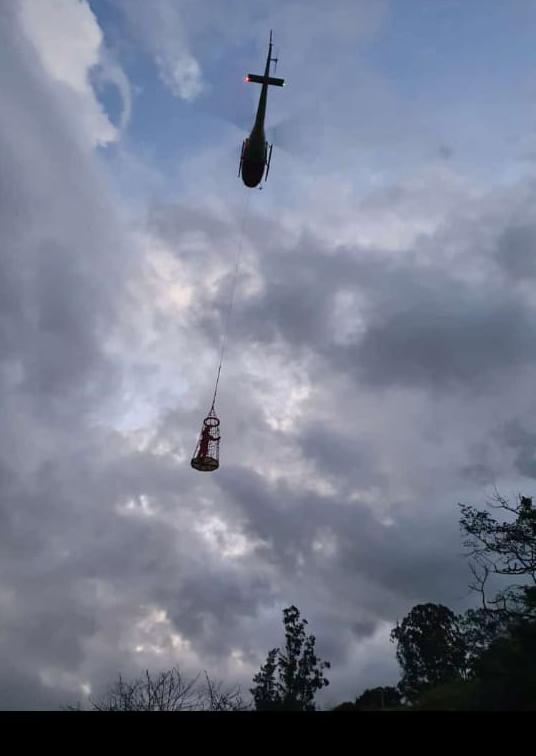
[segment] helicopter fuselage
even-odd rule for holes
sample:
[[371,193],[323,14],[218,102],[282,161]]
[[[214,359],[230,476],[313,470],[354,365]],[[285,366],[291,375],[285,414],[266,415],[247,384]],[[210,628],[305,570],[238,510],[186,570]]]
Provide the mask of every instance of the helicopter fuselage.
[[263,125],[259,127],[255,126],[244,142],[243,148],[241,172],[243,182],[247,186],[252,188],[258,185],[263,177],[267,163],[268,144],[265,137]]
[[243,142],[240,163],[239,172],[245,185],[252,188],[258,185],[262,179],[266,168],[266,178],[267,178],[270,165],[272,146],[267,144],[264,128],[268,88],[269,85],[284,86],[284,80],[275,78],[270,76],[270,63],[277,60],[271,57],[272,47],[272,39],[270,33],[270,41],[264,76],[248,74],[245,80],[262,84],[261,92],[254,125],[249,135]]

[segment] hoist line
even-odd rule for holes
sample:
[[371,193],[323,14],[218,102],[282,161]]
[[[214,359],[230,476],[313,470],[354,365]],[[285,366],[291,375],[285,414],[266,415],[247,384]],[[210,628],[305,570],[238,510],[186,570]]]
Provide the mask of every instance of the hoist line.
[[240,266],[244,245],[244,233],[246,221],[248,216],[249,203],[252,192],[248,191],[244,202],[240,230],[238,247],[232,279],[230,296],[226,314],[225,314],[223,331],[221,337],[220,356],[212,403],[210,413],[214,410],[217,393],[221,371],[225,352],[225,348],[230,326],[231,316],[233,308]]

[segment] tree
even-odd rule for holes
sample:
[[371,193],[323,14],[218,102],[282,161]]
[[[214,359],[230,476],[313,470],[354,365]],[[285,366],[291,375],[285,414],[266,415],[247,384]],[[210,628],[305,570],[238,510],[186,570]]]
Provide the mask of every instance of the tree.
[[336,706],[331,710],[333,711],[357,711],[359,710],[356,705],[355,702],[346,701]]
[[465,639],[467,672],[469,676],[476,674],[474,670],[476,662],[496,638],[508,636],[509,626],[509,620],[504,614],[496,611],[491,611],[487,608],[468,609],[463,616],[459,616],[460,628]]
[[478,685],[475,696],[476,708],[487,710],[536,710],[536,622],[520,620],[510,625],[508,634],[494,640],[475,663],[475,679]]
[[424,690],[457,679],[463,678],[465,674],[466,646],[458,617],[448,608],[439,604],[426,603],[415,606],[404,619],[391,631],[391,640],[397,643],[396,657],[403,670],[403,675],[398,687],[405,698],[413,703]]
[[284,651],[276,647],[269,652],[265,663],[253,679],[255,686],[251,690],[257,710],[298,710],[307,711],[315,710],[314,697],[317,691],[328,685],[329,681],[324,676],[324,669],[330,669],[330,664],[319,659],[315,652],[316,638],[312,635],[306,635],[305,628],[307,620],[301,620],[299,611],[294,605],[283,610],[283,619],[286,641]]
[[477,697],[479,688],[479,681],[475,678],[470,680],[464,680],[460,679],[452,681],[427,689],[420,695],[414,706],[415,710],[452,711],[470,711],[478,709]]
[[[101,711],[188,711],[197,710],[230,711],[243,710],[249,708],[242,700],[239,688],[224,688],[223,684],[212,682],[205,672],[206,686],[198,685],[199,675],[186,682],[178,668],[173,668],[159,673],[153,677],[147,670],[144,676],[126,681],[121,676],[100,699],[90,699],[91,709]],[[72,710],[77,707],[68,707]]]
[[346,701],[334,707],[333,711],[359,711],[386,710],[402,708],[401,693],[396,687],[388,686],[383,687],[379,686],[372,689],[366,689],[361,696],[357,697],[354,702]]
[[367,689],[356,699],[355,704],[356,708],[360,710],[372,710],[390,708],[395,708],[401,705],[401,692],[395,687],[389,686],[381,687],[382,686],[371,689]]
[[254,698],[255,706],[257,710],[276,710],[281,707],[281,703],[279,689],[276,679],[276,672],[278,665],[277,656],[279,652],[279,648],[275,648],[268,652],[267,658],[265,664],[260,666],[260,671],[254,676],[253,681],[256,684],[254,688],[250,690]]
[[220,682],[214,683],[205,672],[206,684],[202,696],[202,709],[212,711],[242,711],[251,708],[243,700],[239,687],[226,687]]
[[197,708],[199,699],[196,690],[197,677],[187,682],[183,678],[178,668],[173,668],[158,674],[154,678],[147,669],[145,676],[125,681],[120,675],[117,682],[112,685],[100,699],[90,699],[90,703],[93,710],[104,711],[170,711],[193,710]]
[[[507,499],[496,493],[494,499],[487,505],[501,513],[502,519],[497,519],[488,511],[461,504],[460,526],[467,537],[465,543],[469,550],[470,563],[475,581],[470,587],[480,593],[484,610],[500,613],[507,620],[536,620],[536,510],[533,505],[532,498],[519,496],[517,504],[511,505]],[[492,600],[485,597],[488,580],[491,575],[512,579]]]

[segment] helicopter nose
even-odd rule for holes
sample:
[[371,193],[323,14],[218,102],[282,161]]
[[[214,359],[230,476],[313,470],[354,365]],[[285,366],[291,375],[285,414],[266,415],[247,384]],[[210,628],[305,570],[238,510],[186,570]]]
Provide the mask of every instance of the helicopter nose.
[[245,185],[251,188],[255,187],[262,179],[264,171],[264,163],[262,162],[248,160],[244,160],[242,167],[242,178]]

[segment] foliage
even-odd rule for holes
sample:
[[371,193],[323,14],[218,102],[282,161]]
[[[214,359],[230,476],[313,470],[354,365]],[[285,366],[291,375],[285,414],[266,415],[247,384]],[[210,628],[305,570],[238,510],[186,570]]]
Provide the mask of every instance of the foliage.
[[[430,603],[416,605],[391,632],[391,640],[397,644],[396,657],[402,669],[402,677],[398,687],[387,686],[367,689],[352,702],[347,701],[335,707],[335,711],[388,710],[410,708],[418,710],[536,710],[536,511],[531,498],[520,496],[515,506],[497,494],[489,506],[500,512],[496,519],[488,509],[481,511],[469,506],[461,506],[460,526],[465,534],[474,581],[471,587],[481,595],[482,605],[458,617],[445,605]],[[252,695],[257,710],[315,710],[315,694],[330,683],[324,676],[330,664],[316,657],[315,637],[306,633],[307,622],[294,605],[283,610],[285,646],[269,650],[265,662],[253,679]],[[147,671],[145,676],[130,680],[119,679],[101,698],[89,701],[93,711],[186,711],[190,710],[237,711],[250,708],[243,700],[239,688],[226,688],[222,683],[212,682],[206,673],[204,684],[199,683],[199,676],[186,681],[176,667],[153,676]],[[490,588],[488,579],[493,576],[510,582],[502,585],[494,598],[489,598]],[[65,707],[70,711],[83,708],[79,705]]]
[[457,679],[428,689],[419,696],[413,707],[416,710],[431,710],[435,711],[446,710],[451,710],[455,711],[464,710],[474,710],[478,707],[476,701],[479,688],[479,683],[476,679],[470,680]]
[[198,685],[199,675],[189,681],[185,681],[179,669],[173,668],[159,673],[153,677],[147,670],[144,676],[130,680],[125,680],[120,676],[117,682],[99,699],[91,699],[90,703],[92,710],[105,711],[188,711],[197,710],[230,711],[243,710],[249,708],[242,700],[239,688],[224,688],[223,684],[212,682],[205,672],[206,682],[204,686]]
[[[494,500],[488,505],[510,519],[496,519],[489,511],[476,509],[466,505],[460,505],[462,513],[460,523],[462,530],[467,536],[465,543],[469,550],[474,581],[471,587],[481,594],[483,608],[502,614],[504,618],[511,620],[520,619],[536,620],[536,510],[533,505],[532,498],[519,496],[517,504],[512,505],[503,497],[496,493]],[[491,600],[486,598],[486,587],[490,575],[505,577],[513,580]]]
[[486,608],[468,609],[459,619],[461,630],[465,639],[467,672],[469,676],[473,675],[476,662],[495,640],[508,634],[509,624],[508,618],[501,613]]
[[458,617],[448,608],[439,604],[426,603],[415,606],[404,619],[391,631],[391,640],[397,643],[396,657],[404,672],[398,688],[409,702],[414,701],[423,690],[463,677],[465,672],[466,646]]
[[356,698],[355,705],[358,710],[371,710],[391,708],[395,708],[401,706],[401,692],[395,687],[389,686],[381,687],[381,686],[370,689],[366,689],[360,697]]
[[253,679],[254,686],[251,690],[257,710],[293,710],[310,711],[315,710],[314,698],[317,691],[328,685],[329,681],[324,676],[324,670],[330,668],[330,664],[319,659],[315,652],[316,637],[305,633],[306,619],[301,620],[299,611],[294,605],[283,610],[283,619],[286,641],[284,649],[274,648],[269,652],[265,663]]
[[489,710],[516,710],[525,709],[536,710],[536,622],[519,621],[516,625],[511,625],[509,634],[495,640],[482,655],[475,665],[475,670],[478,687],[476,702],[478,708]]

